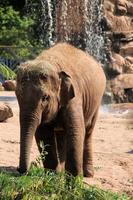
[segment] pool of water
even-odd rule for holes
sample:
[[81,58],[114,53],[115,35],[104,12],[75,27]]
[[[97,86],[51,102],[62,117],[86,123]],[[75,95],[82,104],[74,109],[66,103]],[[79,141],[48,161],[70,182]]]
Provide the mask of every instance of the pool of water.
[[1,96],[0,97],[0,102],[3,102],[9,105],[13,108],[17,108],[18,106],[17,100],[16,96],[6,96],[8,95],[4,96],[5,95]]
[[0,101],[9,102],[17,101],[16,97],[14,96],[0,96]]

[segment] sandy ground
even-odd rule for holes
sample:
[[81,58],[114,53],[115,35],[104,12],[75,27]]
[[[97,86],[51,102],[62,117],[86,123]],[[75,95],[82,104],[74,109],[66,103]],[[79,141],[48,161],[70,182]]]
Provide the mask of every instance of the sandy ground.
[[[85,183],[98,186],[104,189],[107,189],[121,193],[125,192],[129,195],[133,195],[133,104],[128,107],[115,106],[108,112],[109,108],[105,106],[101,108],[99,116],[94,132],[93,140],[94,158],[95,175],[93,179],[85,179]],[[0,170],[4,169],[9,171],[11,170],[15,170],[18,165],[19,155],[19,135],[18,106],[15,97],[14,92],[0,92],[0,101],[5,101],[10,105],[14,112],[14,116],[3,123],[0,123]],[[31,160],[35,160],[38,155],[38,150],[34,141],[31,153]]]

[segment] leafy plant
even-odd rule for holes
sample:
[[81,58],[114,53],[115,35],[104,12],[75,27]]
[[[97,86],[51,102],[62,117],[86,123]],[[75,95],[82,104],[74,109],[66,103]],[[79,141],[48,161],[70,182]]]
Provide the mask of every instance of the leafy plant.
[[83,182],[83,177],[81,176],[74,177],[65,173],[61,173],[55,174],[55,172],[51,170],[43,169],[41,167],[41,161],[44,161],[47,154],[46,149],[42,141],[40,144],[40,148],[42,149],[42,153],[40,155],[36,160],[34,165],[31,165],[31,167],[26,175],[20,176],[17,172],[16,174],[3,172],[0,173],[0,200],[36,200],[92,200],[132,200],[132,196],[131,198],[127,198],[124,194],[120,196],[118,194],[107,191],[102,190],[93,186],[89,186],[87,187]]
[[[28,175],[20,176],[17,174],[12,174],[4,172],[0,172],[0,199],[3,200],[37,200],[72,200],[70,199],[77,200],[128,200],[132,200],[132,196],[131,198],[126,197],[126,195],[123,195],[119,196],[118,194],[107,191],[102,190],[95,187],[91,186],[86,187],[83,182],[83,178],[81,177],[73,177],[66,175],[68,174],[62,173],[56,174],[52,171],[33,166],[32,167],[27,174]],[[69,185],[67,179],[69,176]]]
[[35,162],[32,162],[31,168],[33,164],[33,166],[36,166],[41,167],[43,162],[44,162],[45,159],[47,154],[49,153],[46,151],[46,146],[47,148],[48,144],[46,145],[45,146],[42,140],[40,143],[41,152],[40,155],[36,158]]
[[[6,6],[4,7],[0,7],[0,47],[1,45],[0,52],[1,56],[8,58],[18,58],[22,59],[27,58],[31,56],[32,52],[33,46],[37,46],[36,47],[39,45],[36,45],[34,37],[32,33],[33,31],[31,27],[33,24],[34,23],[32,19],[29,17],[23,15],[23,16],[17,11],[16,11],[11,7],[13,6]],[[37,51],[35,50],[37,49],[33,50],[33,51]]]
[[16,75],[14,71],[13,71],[8,67],[6,65],[0,64],[0,74],[6,79],[15,79]]

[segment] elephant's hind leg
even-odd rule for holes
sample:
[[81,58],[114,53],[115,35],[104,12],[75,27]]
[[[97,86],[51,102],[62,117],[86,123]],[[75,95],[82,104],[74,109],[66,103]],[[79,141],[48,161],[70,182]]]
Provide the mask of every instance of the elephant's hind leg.
[[92,134],[96,121],[97,117],[97,113],[99,112],[96,112],[92,119],[91,125],[89,125],[86,129],[85,139],[84,142],[84,146],[83,161],[83,168],[84,176],[87,177],[93,177],[94,175],[93,163],[92,152]]
[[[44,126],[40,126],[37,130],[35,136],[36,142],[39,150],[42,155],[44,149],[44,154],[45,154],[46,151],[46,155],[44,155],[44,160],[42,160],[43,162],[44,167],[50,169],[55,170],[57,166],[57,162],[56,153],[55,155],[56,150],[53,130],[51,127]],[[42,147],[40,146],[40,142],[43,142],[44,147]]]

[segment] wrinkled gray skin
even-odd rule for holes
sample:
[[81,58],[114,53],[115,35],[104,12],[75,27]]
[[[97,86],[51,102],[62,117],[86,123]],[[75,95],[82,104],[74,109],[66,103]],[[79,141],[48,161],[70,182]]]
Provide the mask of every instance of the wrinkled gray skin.
[[29,158],[32,141],[34,134],[40,153],[42,150],[39,145],[42,140],[44,145],[48,144],[45,149],[48,153],[44,162],[43,161],[44,167],[58,171],[61,171],[65,169],[70,173],[75,176],[83,173],[87,177],[93,176],[92,151],[92,133],[96,121],[98,110],[105,87],[105,76],[101,67],[91,56],[65,43],[63,44],[58,44],[48,50],[43,52],[35,59],[23,64],[18,68],[16,94],[20,109],[20,155],[19,170],[22,174],[27,171],[29,166]]

